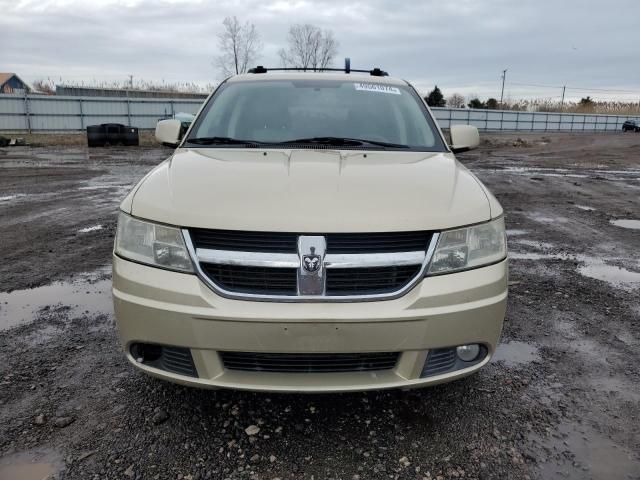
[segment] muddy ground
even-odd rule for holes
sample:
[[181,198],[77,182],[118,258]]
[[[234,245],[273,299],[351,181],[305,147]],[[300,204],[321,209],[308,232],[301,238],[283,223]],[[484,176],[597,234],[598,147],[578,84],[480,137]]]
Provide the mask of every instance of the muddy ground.
[[[511,255],[511,288],[502,344],[495,360],[478,374],[454,383],[417,391],[396,391],[335,395],[277,395],[189,389],[148,378],[129,367],[118,347],[109,297],[110,257],[118,202],[139,177],[169,154],[167,149],[149,148],[88,150],[81,146],[0,148],[0,478],[41,478],[47,474],[66,479],[118,478],[197,479],[347,479],[502,478],[640,479],[640,231],[632,220],[640,220],[640,134],[508,135],[485,136],[482,147],[459,158],[488,185],[505,207]],[[244,432],[249,425],[259,425],[259,434],[251,437]]]
[[[68,147],[83,147],[87,146],[87,137],[85,132],[46,133],[34,133],[30,134],[4,133],[0,132],[0,136],[11,139],[11,138],[22,139],[27,145],[41,147],[59,147],[63,146]],[[146,129],[148,130],[139,130],[139,143],[141,147],[157,147],[158,144],[155,138],[155,131]]]

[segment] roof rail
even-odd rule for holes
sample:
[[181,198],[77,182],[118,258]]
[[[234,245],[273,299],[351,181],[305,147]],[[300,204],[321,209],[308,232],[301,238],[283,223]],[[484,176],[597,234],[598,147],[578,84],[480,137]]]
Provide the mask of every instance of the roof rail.
[[340,68],[313,68],[293,67],[267,68],[261,65],[250,69],[246,73],[257,74],[262,74],[271,71],[288,71],[321,72],[340,72],[349,73],[353,72],[362,73],[367,73],[372,76],[377,76],[381,77],[390,75],[385,71],[384,71],[377,67],[370,70],[352,69],[347,66],[344,69]]

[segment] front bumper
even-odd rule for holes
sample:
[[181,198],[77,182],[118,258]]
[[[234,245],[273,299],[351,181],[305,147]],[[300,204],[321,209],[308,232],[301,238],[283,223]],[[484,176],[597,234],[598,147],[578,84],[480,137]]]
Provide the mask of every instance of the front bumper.
[[[113,297],[119,335],[129,361],[151,375],[182,384],[210,388],[228,388],[263,391],[324,392],[419,387],[450,381],[472,373],[488,363],[498,341],[506,309],[508,268],[506,260],[494,265],[464,272],[426,278],[406,295],[393,300],[347,303],[291,303],[242,301],[220,297],[194,275],[171,272],[130,262],[113,256]],[[309,373],[277,373],[241,371],[224,369],[218,351],[277,353],[346,353],[401,352],[394,369],[371,372]],[[190,349],[198,377],[185,376],[139,363],[130,354],[130,345],[135,342],[176,346]],[[420,378],[429,350],[479,342],[486,347],[488,353],[482,361],[470,367],[443,374]]]

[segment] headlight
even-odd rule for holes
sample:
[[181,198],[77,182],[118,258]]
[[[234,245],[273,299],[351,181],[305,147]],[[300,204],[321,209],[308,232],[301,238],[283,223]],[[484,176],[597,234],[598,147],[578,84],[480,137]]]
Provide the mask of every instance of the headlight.
[[499,262],[506,257],[506,238],[504,222],[504,217],[495,220],[482,224],[469,227],[446,231],[441,233],[427,273],[432,274],[448,273],[472,268]]
[[181,233],[178,228],[156,224],[134,218],[120,211],[115,246],[115,253],[124,258],[153,266],[185,272],[193,272],[193,267]]

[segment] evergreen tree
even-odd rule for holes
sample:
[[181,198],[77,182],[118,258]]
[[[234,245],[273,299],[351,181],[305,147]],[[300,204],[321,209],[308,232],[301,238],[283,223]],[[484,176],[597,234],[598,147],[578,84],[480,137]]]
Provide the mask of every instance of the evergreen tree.
[[429,106],[434,107],[444,107],[446,104],[446,100],[445,100],[441,91],[436,85],[434,89],[429,93],[425,100]]

